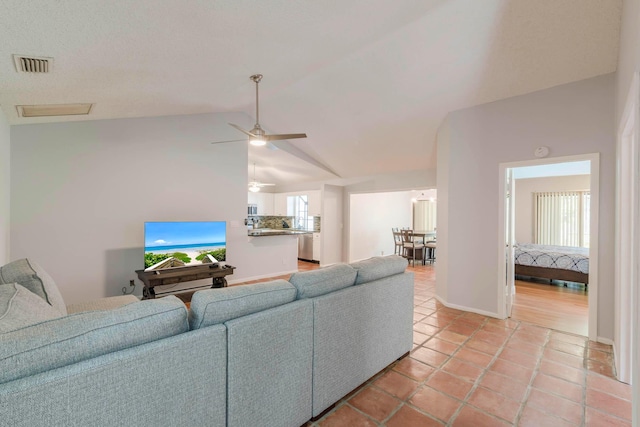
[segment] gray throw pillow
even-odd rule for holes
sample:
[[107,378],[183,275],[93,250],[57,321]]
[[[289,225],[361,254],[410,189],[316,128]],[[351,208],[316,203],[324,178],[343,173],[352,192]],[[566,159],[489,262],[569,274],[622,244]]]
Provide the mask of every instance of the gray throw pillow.
[[41,298],[22,286],[16,283],[0,285],[0,334],[15,330],[54,318],[61,317],[60,313]]
[[20,259],[0,267],[0,284],[14,283],[18,283],[43,299],[63,315],[67,314],[66,306],[62,297],[54,281],[41,266],[29,259]]

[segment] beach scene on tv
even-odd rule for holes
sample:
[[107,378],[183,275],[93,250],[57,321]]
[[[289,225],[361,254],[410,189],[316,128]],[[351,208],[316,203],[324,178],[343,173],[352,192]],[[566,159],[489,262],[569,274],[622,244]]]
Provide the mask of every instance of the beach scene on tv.
[[145,243],[145,271],[167,268],[220,262],[226,260],[226,221],[214,221],[212,222],[146,222],[144,235]]

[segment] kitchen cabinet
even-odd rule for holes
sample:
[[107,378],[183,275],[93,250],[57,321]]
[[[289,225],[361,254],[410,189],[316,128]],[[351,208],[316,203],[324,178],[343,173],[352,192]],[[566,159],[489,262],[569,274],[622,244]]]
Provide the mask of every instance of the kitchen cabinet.
[[318,262],[320,261],[321,249],[321,233],[313,233],[313,260]]
[[307,192],[308,202],[308,216],[321,216],[322,205],[321,198],[321,190],[313,190]]
[[248,203],[257,205],[257,215],[261,216],[265,216],[274,215],[274,194],[272,193],[259,192],[255,193],[251,192],[248,192]]
[[287,193],[275,193],[274,196],[274,209],[273,214],[277,216],[287,216]]

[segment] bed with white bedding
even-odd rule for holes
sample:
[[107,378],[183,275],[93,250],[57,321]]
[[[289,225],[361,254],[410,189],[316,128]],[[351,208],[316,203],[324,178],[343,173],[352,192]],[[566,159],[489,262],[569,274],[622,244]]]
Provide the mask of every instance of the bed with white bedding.
[[540,245],[527,243],[515,244],[515,274],[518,275],[550,279],[576,282],[588,285],[589,279],[589,248],[545,245]]

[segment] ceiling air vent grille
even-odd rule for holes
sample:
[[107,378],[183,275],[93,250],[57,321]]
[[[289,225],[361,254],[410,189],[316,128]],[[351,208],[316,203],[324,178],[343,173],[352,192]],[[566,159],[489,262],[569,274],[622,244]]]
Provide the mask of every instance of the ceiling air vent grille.
[[45,57],[30,57],[18,55],[13,55],[17,71],[27,73],[48,73],[51,71],[53,60],[53,58]]

